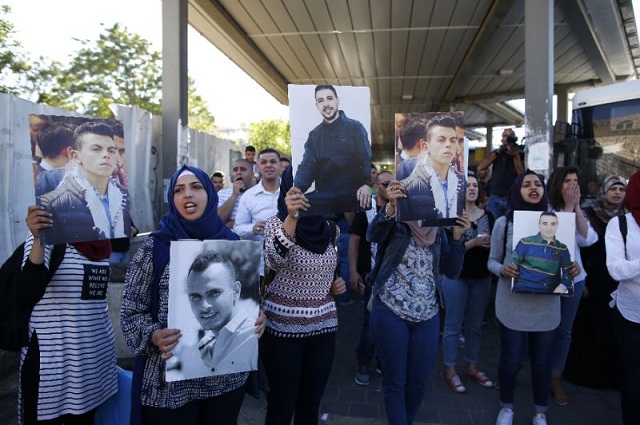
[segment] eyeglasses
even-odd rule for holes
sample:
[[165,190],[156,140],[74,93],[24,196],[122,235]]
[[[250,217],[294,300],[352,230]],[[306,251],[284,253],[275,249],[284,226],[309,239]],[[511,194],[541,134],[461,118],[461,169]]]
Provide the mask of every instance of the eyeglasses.
[[385,181],[379,184],[385,187],[388,187],[390,185],[391,181],[390,180],[386,180],[388,181]]

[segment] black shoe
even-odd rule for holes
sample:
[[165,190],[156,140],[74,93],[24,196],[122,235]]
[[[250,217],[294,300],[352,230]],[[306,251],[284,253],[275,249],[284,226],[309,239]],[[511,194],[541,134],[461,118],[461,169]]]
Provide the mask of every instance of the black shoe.
[[359,365],[356,370],[354,380],[357,385],[366,386],[368,386],[370,382],[370,377],[368,369],[368,365]]

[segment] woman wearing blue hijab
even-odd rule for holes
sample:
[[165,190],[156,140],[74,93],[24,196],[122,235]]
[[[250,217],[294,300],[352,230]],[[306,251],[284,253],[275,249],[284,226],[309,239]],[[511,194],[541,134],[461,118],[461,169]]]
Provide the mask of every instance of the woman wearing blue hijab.
[[[160,220],[160,227],[140,248],[130,263],[125,280],[121,318],[123,333],[129,348],[137,357],[133,381],[132,423],[154,424],[235,424],[243,400],[248,372],[244,372],[171,382],[165,382],[165,363],[172,355],[172,351],[180,339],[179,329],[167,329],[168,295],[169,289],[169,246],[171,241],[186,239],[210,240],[214,239],[239,240],[238,236],[225,226],[217,214],[218,196],[207,174],[196,167],[183,166],[172,176],[168,191],[169,212]],[[255,332],[261,334],[264,325],[258,325]]]

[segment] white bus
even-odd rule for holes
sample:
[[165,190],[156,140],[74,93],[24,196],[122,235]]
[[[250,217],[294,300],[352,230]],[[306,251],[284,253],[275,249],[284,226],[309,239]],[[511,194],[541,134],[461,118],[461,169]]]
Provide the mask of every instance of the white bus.
[[566,138],[554,143],[554,154],[556,166],[569,165],[579,165],[585,190],[589,181],[600,181],[606,175],[617,174],[627,178],[640,167],[640,79],[578,91],[573,98],[572,125],[564,132]]

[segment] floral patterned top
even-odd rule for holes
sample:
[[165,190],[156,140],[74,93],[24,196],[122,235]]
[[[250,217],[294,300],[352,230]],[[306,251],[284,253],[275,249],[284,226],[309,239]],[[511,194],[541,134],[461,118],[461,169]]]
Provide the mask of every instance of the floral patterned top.
[[414,322],[424,321],[433,318],[438,312],[437,293],[435,276],[433,274],[433,246],[425,248],[420,247],[412,237],[408,246],[398,266],[391,274],[388,280],[382,287],[379,293],[380,300],[395,314],[403,319]]

